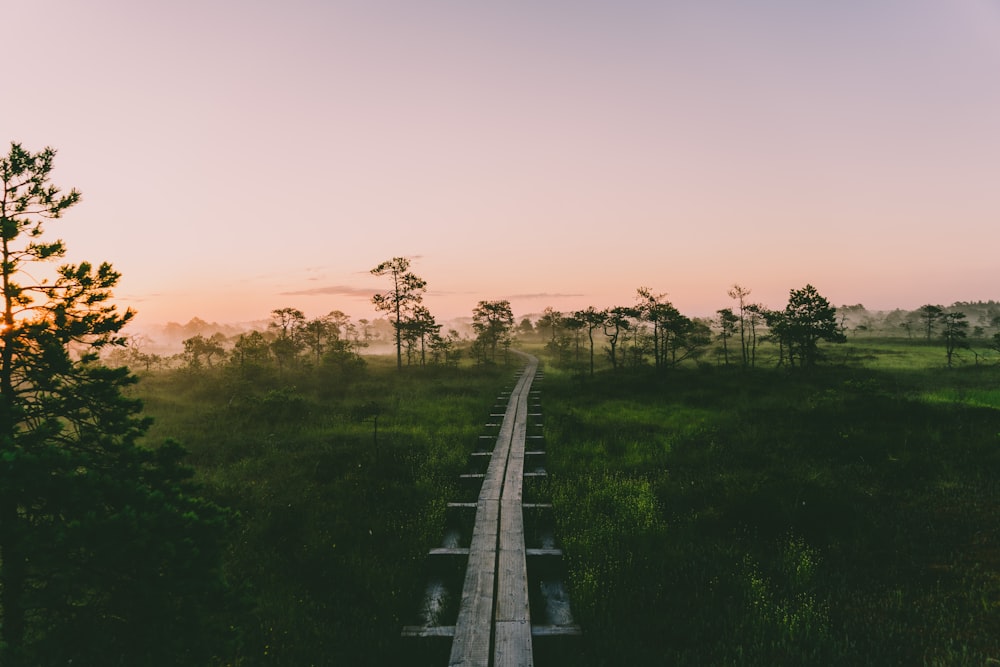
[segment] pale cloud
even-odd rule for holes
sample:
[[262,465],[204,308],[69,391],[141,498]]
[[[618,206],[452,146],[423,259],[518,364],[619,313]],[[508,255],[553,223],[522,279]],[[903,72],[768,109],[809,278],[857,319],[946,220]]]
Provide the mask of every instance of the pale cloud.
[[580,293],[543,293],[516,294],[508,296],[509,299],[522,299],[526,300],[531,299],[549,299],[572,298],[579,298],[587,295]]
[[362,288],[345,285],[331,285],[329,286],[319,287],[307,289],[279,292],[284,296],[340,296],[360,298],[371,298],[377,291],[369,288]]

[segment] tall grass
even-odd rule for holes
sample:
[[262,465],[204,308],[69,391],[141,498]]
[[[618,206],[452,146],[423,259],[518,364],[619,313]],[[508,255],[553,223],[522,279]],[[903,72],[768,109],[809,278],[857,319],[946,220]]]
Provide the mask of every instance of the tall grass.
[[[400,628],[417,603],[426,551],[441,539],[445,506],[498,390],[511,374],[506,368],[406,368],[402,373],[374,358],[365,370],[342,376],[303,371],[249,381],[221,370],[160,372],[144,377],[137,389],[155,423],[146,440],[153,445],[170,436],[185,445],[207,495],[238,512],[224,569],[237,599],[228,613],[238,644],[232,656],[220,656],[219,665],[388,665],[414,658],[415,645],[399,640]],[[369,407],[374,403],[380,411],[376,431]]]
[[802,374],[763,369],[750,372],[708,367],[676,369],[663,375],[603,372],[593,379],[548,367],[546,378],[546,432],[555,515],[567,555],[573,604],[584,631],[586,665],[655,664],[814,664],[818,665],[983,664],[1000,656],[1000,463],[1000,411],[995,400],[1000,368],[945,369],[937,362],[889,370],[855,352],[851,361]]
[[[759,368],[747,371],[707,361],[658,374],[646,367],[616,372],[600,364],[594,378],[580,368],[547,363],[542,391],[549,480],[533,494],[553,502],[557,538],[564,548],[573,610],[583,629],[583,650],[560,662],[558,652],[538,667],[566,665],[981,665],[1000,658],[1000,380],[999,367],[972,363],[946,370],[943,349],[918,342],[865,339],[861,344],[829,347],[825,366],[807,373],[771,368],[777,357],[762,348]],[[211,369],[150,374],[135,389],[156,421],[146,440],[153,446],[169,436],[185,444],[207,495],[238,512],[224,569],[235,597],[224,613],[238,643],[219,665],[423,665],[421,643],[398,638],[423,593],[426,550],[442,540],[445,503],[457,497],[456,482],[500,388],[510,381],[511,368],[394,369],[394,359],[373,357],[364,368],[241,375]]]

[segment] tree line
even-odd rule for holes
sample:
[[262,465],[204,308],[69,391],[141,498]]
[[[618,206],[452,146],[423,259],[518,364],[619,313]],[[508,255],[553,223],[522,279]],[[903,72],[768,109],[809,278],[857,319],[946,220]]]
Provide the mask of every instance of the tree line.
[[[633,303],[600,309],[593,306],[565,313],[548,306],[534,324],[527,316],[516,326],[509,300],[479,301],[472,314],[473,339],[467,349],[477,363],[495,362],[500,351],[505,359],[517,336],[545,337],[547,346],[557,359],[579,363],[584,355],[590,375],[594,373],[596,359],[602,354],[614,369],[649,365],[658,370],[673,368],[688,360],[701,360],[709,350],[716,350],[724,366],[757,367],[759,346],[765,342],[777,346],[777,366],[814,367],[823,357],[821,343],[845,343],[849,331],[855,334],[865,330],[862,323],[850,330],[847,317],[857,316],[864,306],[845,306],[841,313],[811,284],[789,291],[788,303],[778,310],[750,300],[751,289],[736,283],[726,293],[736,304],[717,310],[715,318],[692,318],[681,313],[664,295],[644,286],[637,288]],[[425,346],[460,356],[460,336],[453,330],[446,342],[440,336],[441,326],[421,303],[427,282],[411,272],[409,259],[397,257],[375,266],[371,274],[391,277],[391,289],[372,298],[377,309],[387,312],[395,333],[398,368],[402,368],[403,349],[412,350],[418,340],[423,364]],[[938,335],[944,343],[946,364],[951,368],[962,349],[971,349],[969,337],[983,338],[983,325],[971,327],[958,303],[950,309],[927,304],[901,320],[907,331],[918,326],[929,342]],[[1000,331],[989,340],[990,348],[1000,353]],[[996,305],[991,324],[1000,329],[1000,304]],[[978,317],[981,322],[992,312],[988,309]]]
[[[813,366],[821,359],[819,345],[820,341],[841,342],[845,339],[835,320],[835,308],[811,285],[791,291],[788,305],[782,310],[771,310],[746,300],[751,291],[736,284],[729,295],[738,300],[738,309],[720,309],[716,319],[692,318],[681,313],[664,295],[646,287],[637,287],[634,304],[598,309],[593,307],[566,313],[547,307],[533,326],[535,334],[546,339],[546,346],[558,360],[580,362],[582,352],[586,357],[585,364],[590,374],[594,373],[596,357],[602,352],[614,370],[630,367],[650,366],[659,371],[673,368],[688,360],[699,360],[718,342],[724,365],[738,364],[748,367],[756,366],[758,344],[766,340],[777,342],[780,352],[778,365]],[[521,333],[531,333],[532,323],[523,321],[519,327]]]

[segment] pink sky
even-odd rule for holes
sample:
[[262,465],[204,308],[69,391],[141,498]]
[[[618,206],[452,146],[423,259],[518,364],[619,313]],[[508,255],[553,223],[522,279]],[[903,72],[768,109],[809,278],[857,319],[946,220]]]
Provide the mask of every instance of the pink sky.
[[0,113],[0,140],[58,149],[54,183],[82,190],[84,201],[47,229],[67,241],[70,260],[111,261],[124,275],[117,297],[145,322],[264,319],[273,308],[293,306],[314,317],[338,308],[358,318],[375,315],[367,295],[386,286],[367,272],[384,259],[407,255],[430,289],[425,304],[441,319],[468,315],[480,299],[510,299],[516,314],[632,303],[639,285],[663,292],[687,315],[705,315],[732,304],[725,292],[735,281],[752,289],[752,299],[780,308],[791,289],[812,283],[836,305],[859,302],[875,310],[1000,297],[1000,2],[994,0],[884,0],[822,3],[785,0],[695,2],[564,0],[492,2],[370,0],[269,2],[217,0],[141,3],[112,0],[40,0],[4,8],[5,51],[11,54]]

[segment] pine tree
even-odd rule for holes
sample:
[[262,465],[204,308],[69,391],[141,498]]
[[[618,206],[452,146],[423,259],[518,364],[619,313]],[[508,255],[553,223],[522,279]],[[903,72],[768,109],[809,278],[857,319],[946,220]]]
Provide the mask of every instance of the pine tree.
[[13,142],[8,154],[0,158],[0,286],[3,296],[0,350],[0,665],[94,664],[201,664],[214,653],[200,609],[224,596],[218,569],[225,512],[194,495],[190,471],[181,464],[184,450],[172,442],[152,451],[136,444],[150,424],[139,402],[126,394],[137,379],[125,368],[109,368],[99,361],[100,350],[125,343],[121,330],[135,314],[130,308],[120,313],[110,299],[120,276],[109,264],[66,264],[51,270],[51,264],[67,254],[62,241],[44,241],[44,222],[58,218],[81,199],[75,188],[65,195],[49,181],[55,150],[48,148],[33,154]]
[[778,329],[788,346],[789,359],[794,364],[796,355],[803,367],[814,366],[820,357],[818,342],[822,340],[837,343],[845,342],[845,337],[837,325],[836,310],[812,285],[807,284],[804,288],[791,290],[788,303],[785,308]]

